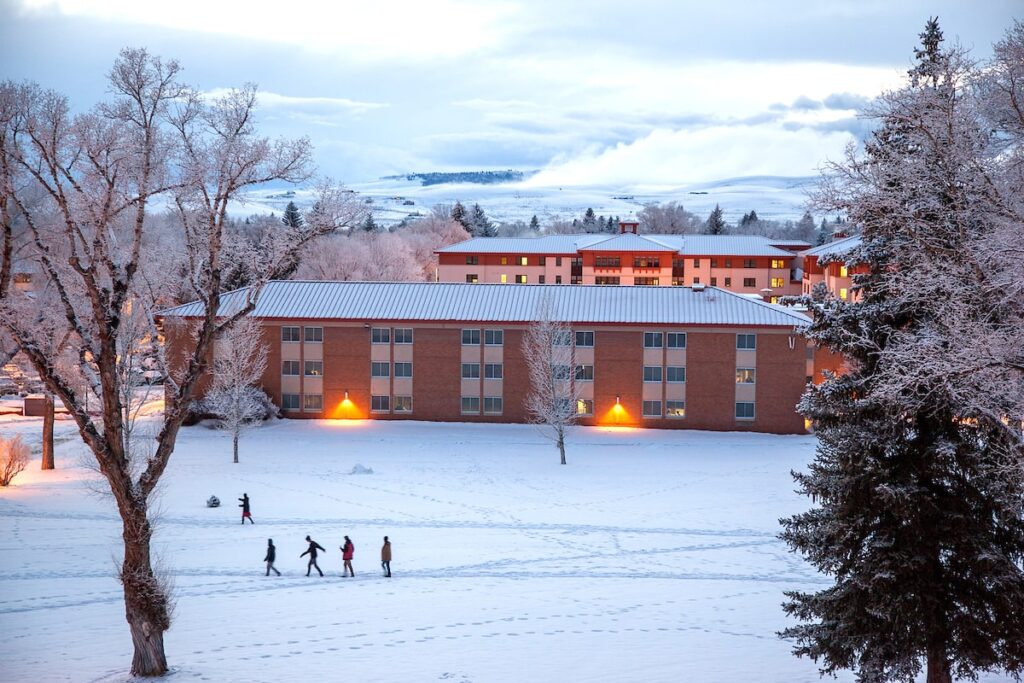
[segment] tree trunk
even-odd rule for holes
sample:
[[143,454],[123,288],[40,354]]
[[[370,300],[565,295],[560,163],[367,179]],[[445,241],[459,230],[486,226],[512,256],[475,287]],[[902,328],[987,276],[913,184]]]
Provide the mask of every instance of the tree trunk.
[[926,683],[952,683],[952,680],[949,662],[944,650],[940,649],[933,649],[928,652],[927,661],[927,668]]
[[168,598],[165,587],[153,571],[150,554],[150,540],[152,531],[144,508],[133,510],[123,519],[125,555],[121,576],[125,596],[126,618],[129,624],[134,650],[131,672],[134,676],[161,676],[167,672],[163,635],[169,626]]
[[44,414],[42,440],[42,457],[41,470],[51,470],[55,469],[54,454],[54,401],[53,396],[47,394],[44,407]]
[[233,434],[233,463],[239,463],[238,452],[238,447],[239,435],[237,429]]
[[560,432],[558,438],[558,445],[560,453],[560,465],[567,465],[565,452],[564,433]]

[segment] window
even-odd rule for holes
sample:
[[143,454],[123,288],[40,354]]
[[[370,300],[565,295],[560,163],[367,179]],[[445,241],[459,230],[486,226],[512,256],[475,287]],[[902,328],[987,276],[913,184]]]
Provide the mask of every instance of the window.
[[771,259],[771,269],[782,269],[786,268],[785,260],[780,259]]
[[508,279],[507,274],[501,274],[500,277],[500,283],[504,284],[508,282]]
[[484,335],[484,343],[488,346],[499,346],[503,345],[503,330],[485,330]]
[[519,284],[526,284],[527,282],[527,275],[523,274],[517,274],[519,275],[515,275],[515,282]]
[[619,268],[621,264],[620,257],[616,256],[597,256],[595,259],[595,268]]
[[480,401],[479,397],[471,396],[463,396],[461,399],[461,414],[479,414],[480,410]]
[[500,259],[500,264],[503,265],[508,265],[508,257],[506,256],[501,256]]
[[700,284],[701,281],[699,276],[694,276],[692,279],[692,284]]
[[461,366],[461,377],[464,379],[476,379],[480,378],[480,363],[463,363]]
[[560,364],[555,364],[551,366],[552,374],[552,378],[557,381],[560,380],[569,380],[570,376],[570,368],[568,365]]
[[756,278],[743,278],[743,287],[750,288],[756,287]]
[[595,285],[620,285],[620,278],[617,276],[612,277],[610,276],[596,276],[595,279]]
[[503,365],[499,363],[489,363],[484,365],[484,377],[487,379],[503,379]]
[[778,278],[774,277],[770,279],[770,288],[780,288],[784,287],[784,282],[783,278]]
[[282,375],[287,376],[298,376],[300,373],[300,362],[296,360],[284,360],[282,363]]
[[522,256],[518,258],[518,264],[521,266],[528,266],[528,257],[524,256]]
[[559,267],[562,265],[562,257],[556,257],[556,266]]
[[478,274],[473,273],[466,275],[466,283],[478,283],[479,279]]
[[756,259],[743,259],[743,268],[756,268]]
[[667,347],[671,349],[682,349],[686,348],[686,333],[667,333]]
[[642,401],[642,415],[646,417],[661,417],[662,413],[661,400],[656,400],[654,401]]
[[700,267],[700,259],[694,259],[693,262],[693,267],[698,268]]
[[751,420],[755,418],[754,402],[738,402],[734,405],[736,406],[735,415],[736,419],[741,420]]
[[667,400],[665,406],[665,416],[669,418],[681,418],[685,417],[685,402],[677,400]]
[[756,349],[756,335],[752,334],[737,334],[736,337],[737,341],[736,348],[740,350],[752,350]]
[[480,329],[462,329],[462,345],[480,345]]
[[323,327],[304,327],[304,340],[308,343],[322,343],[323,339]]
[[538,278],[538,283],[541,284],[545,284],[546,282],[546,276],[544,275],[539,275]]
[[570,346],[572,343],[572,333],[568,330],[561,329],[555,331],[553,335],[553,346]]
[[577,331],[575,334],[577,347],[594,347],[594,331]]
[[394,328],[394,344],[413,344],[413,328]]
[[731,279],[730,277],[726,277],[724,280],[724,285],[727,289],[728,288],[732,286]]
[[684,383],[686,380],[686,370],[685,366],[670,366],[666,368],[666,381],[673,383]]
[[281,337],[282,342],[300,342],[300,336],[299,327],[295,326],[285,326],[281,328],[282,338]]
[[323,376],[323,361],[305,361],[305,371],[304,373],[306,377]]
[[656,256],[635,256],[633,260],[633,268],[660,268],[660,259]]
[[724,263],[724,267],[726,268],[730,268],[732,267],[732,263],[731,259],[727,258]]
[[756,372],[754,368],[736,368],[736,384],[755,384],[755,374]]
[[386,362],[371,362],[371,377],[385,378],[390,376],[390,363]]
[[323,397],[319,394],[305,394],[303,398],[303,410],[309,412],[318,412],[323,410]]
[[845,266],[841,266],[840,269],[840,277],[847,277],[848,275],[848,268]]
[[839,293],[841,299],[846,300],[847,298],[848,293],[846,288],[840,288]]
[[545,266],[546,264],[546,256],[540,256],[539,259],[539,265],[541,266]]
[[412,396],[395,396],[393,410],[396,413],[412,413]]
[[643,381],[646,383],[661,382],[662,378],[662,366],[643,366]]
[[500,397],[484,397],[484,414],[501,414],[503,410],[503,399]]
[[638,286],[659,286],[659,278],[655,277],[634,277],[634,284]]
[[390,344],[390,328],[373,328],[371,332],[371,342],[374,344]]
[[289,411],[299,411],[301,406],[300,401],[300,396],[297,394],[282,394],[282,410]]
[[577,399],[576,404],[576,415],[593,415],[593,408],[594,402],[590,399]]
[[371,395],[371,412],[389,412],[390,408],[390,398],[386,395]]
[[560,275],[556,275],[555,278],[555,284],[562,284],[562,276]]
[[663,334],[660,332],[644,332],[644,348],[663,348]]
[[685,278],[681,277],[672,277],[672,286],[686,286]]
[[714,258],[710,258],[710,267],[713,268],[718,268],[718,259]]
[[413,375],[413,368],[411,362],[395,362],[394,367],[394,376],[397,378],[411,378]]
[[581,381],[593,381],[594,377],[594,365],[577,365],[575,375],[576,380]]
[[465,261],[466,265],[479,265],[479,257],[476,255],[467,255]]
[[713,287],[717,286],[717,277],[711,277],[710,280],[710,285]]

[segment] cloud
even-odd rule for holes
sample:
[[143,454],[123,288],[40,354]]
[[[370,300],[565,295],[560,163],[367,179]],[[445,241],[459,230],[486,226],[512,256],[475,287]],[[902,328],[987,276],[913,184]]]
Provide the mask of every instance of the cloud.
[[824,99],[824,106],[830,109],[849,110],[863,110],[870,101],[870,98],[854,93],[845,92],[843,93],[835,93],[830,95]]
[[636,141],[554,162],[528,181],[538,186],[635,185],[671,185],[710,180],[740,175],[806,176],[815,172],[827,158],[838,159],[853,136],[847,132],[814,130],[807,127],[791,130],[776,124],[709,127],[691,131],[659,129]]
[[[358,101],[345,98],[293,96],[267,91],[257,91],[257,101],[264,120],[273,121],[279,118],[291,119],[308,124],[324,126],[341,126],[353,117],[390,106],[384,103]],[[207,98],[221,97],[230,91],[226,88],[217,88],[202,93]]]

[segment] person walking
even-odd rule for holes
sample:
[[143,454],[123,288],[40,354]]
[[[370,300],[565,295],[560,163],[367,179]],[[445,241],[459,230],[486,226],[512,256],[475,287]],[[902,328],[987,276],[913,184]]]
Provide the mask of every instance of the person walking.
[[307,567],[307,577],[310,576],[311,569],[315,567],[322,578],[324,575],[317,563],[317,552],[326,550],[307,535],[305,539],[309,544],[308,550],[301,554],[300,558],[308,554],[309,556],[309,561]]
[[343,555],[343,576],[348,576],[349,574],[354,578],[354,571],[351,564],[354,554],[354,545],[349,537],[346,534],[344,545],[340,547]]
[[392,558],[392,552],[391,543],[389,540],[388,536],[384,536],[383,545],[381,551],[381,564],[387,578],[391,577],[390,563]]
[[272,539],[268,539],[268,545],[265,558],[264,559],[267,565],[266,576],[269,576],[271,570],[275,572],[277,576],[281,576],[281,573],[273,566],[276,558],[276,548],[273,543]]
[[242,507],[242,517],[241,522],[244,526],[245,519],[249,519],[250,523],[254,525],[250,510],[250,501],[247,493],[243,493],[243,497],[238,499],[240,503],[239,507]]

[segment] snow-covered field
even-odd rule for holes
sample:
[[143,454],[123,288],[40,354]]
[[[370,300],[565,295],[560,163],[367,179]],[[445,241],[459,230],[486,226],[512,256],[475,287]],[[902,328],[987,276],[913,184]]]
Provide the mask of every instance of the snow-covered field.
[[[155,542],[176,585],[177,610],[166,644],[174,681],[645,681],[818,681],[815,664],[794,658],[775,632],[789,623],[779,607],[784,589],[819,587],[826,582],[777,540],[777,520],[807,504],[794,493],[788,470],[803,467],[813,454],[814,437],[578,428],[569,440],[569,466],[558,466],[555,448],[531,426],[382,422],[276,421],[249,432],[243,440],[240,465],[230,463],[230,438],[203,426],[184,428],[165,478],[160,528]],[[120,589],[114,577],[120,527],[110,501],[91,491],[101,488],[68,421],[58,421],[57,471],[40,473],[37,460],[0,499],[0,681],[124,681],[131,654]],[[305,534],[329,550],[320,560],[327,577],[305,577]],[[346,533],[356,543],[355,578],[341,579],[340,543]],[[0,431],[38,435],[39,421],[0,416]],[[394,541],[393,579],[382,577],[378,553],[385,533]],[[263,554],[268,536],[276,541],[281,578],[264,576]],[[249,493],[256,525],[240,526],[236,497]],[[203,506],[211,493],[223,500],[218,510]],[[373,470],[372,474],[350,474],[357,464]]]

